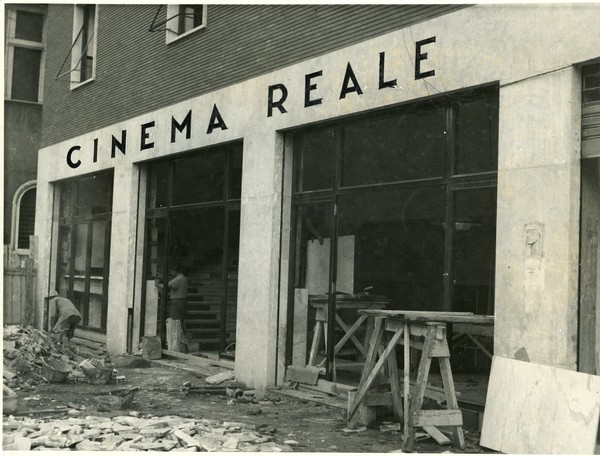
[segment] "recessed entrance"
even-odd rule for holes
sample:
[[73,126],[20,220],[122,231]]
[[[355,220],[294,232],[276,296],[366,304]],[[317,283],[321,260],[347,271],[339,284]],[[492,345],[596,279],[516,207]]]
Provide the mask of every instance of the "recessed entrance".
[[184,274],[188,282],[185,309],[182,325],[187,341],[184,351],[233,358],[235,354],[235,340],[239,246],[242,146],[242,144],[195,152],[186,156],[154,163],[148,166],[144,275],[142,310],[142,335],[160,335],[166,349],[166,321],[170,314],[169,290],[165,287],[156,287],[157,283],[167,284],[173,277],[172,268]]

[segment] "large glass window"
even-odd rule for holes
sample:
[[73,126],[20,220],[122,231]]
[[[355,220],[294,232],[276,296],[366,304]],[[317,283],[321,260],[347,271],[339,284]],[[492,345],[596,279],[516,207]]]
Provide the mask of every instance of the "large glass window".
[[12,5],[7,7],[6,14],[6,40],[5,71],[5,95],[8,99],[32,102],[42,102],[43,71],[45,8],[40,6]]
[[109,255],[113,176],[111,171],[66,181],[58,185],[60,196],[57,271],[56,288],[61,296],[67,296],[76,306],[82,315],[82,327],[105,332],[107,327],[107,307],[109,267]]
[[187,301],[183,325],[189,352],[215,352],[223,356],[233,356],[235,349],[235,332],[237,297],[237,273],[239,250],[242,145],[234,145],[206,150],[151,164],[148,169],[146,241],[143,313],[144,335],[159,334],[165,341],[166,323],[169,313],[169,295],[155,286],[155,278],[168,282],[170,266],[176,265],[188,279]]
[[498,93],[495,87],[403,107],[356,120],[309,129],[293,134],[295,149],[293,231],[290,301],[293,321],[289,328],[292,349],[288,355],[289,364],[321,366],[332,377],[360,372],[364,355],[365,328],[361,328],[341,346],[337,343],[358,318],[357,308],[376,308],[439,311],[465,311],[493,315],[497,152]]

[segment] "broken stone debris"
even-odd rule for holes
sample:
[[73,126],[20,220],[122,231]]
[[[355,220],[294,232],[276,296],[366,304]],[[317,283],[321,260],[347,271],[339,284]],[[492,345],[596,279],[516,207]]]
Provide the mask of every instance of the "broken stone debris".
[[133,451],[137,450],[154,451],[268,451],[274,452],[293,451],[291,447],[299,445],[298,441],[290,440],[280,444],[273,442],[274,436],[264,432],[272,430],[238,422],[222,422],[205,419],[189,419],[176,416],[152,417],[141,418],[129,415],[112,417],[90,416],[83,418],[72,417],[60,420],[50,420],[27,418],[5,417],[3,425],[3,450],[20,450],[73,449],[81,451]]
[[211,385],[218,385],[228,380],[233,380],[235,376],[234,377],[234,372],[232,370],[228,370],[208,377],[205,379],[205,383]]

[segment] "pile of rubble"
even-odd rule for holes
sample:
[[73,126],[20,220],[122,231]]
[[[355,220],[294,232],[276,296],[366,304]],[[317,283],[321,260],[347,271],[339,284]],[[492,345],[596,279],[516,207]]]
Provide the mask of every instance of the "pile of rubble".
[[39,383],[48,381],[42,376],[43,359],[59,361],[72,368],[71,380],[75,381],[84,377],[79,368],[79,364],[86,359],[85,354],[76,347],[72,346],[61,346],[52,333],[30,327],[24,327],[17,325],[4,326],[3,341],[3,357],[4,377],[8,387],[26,390]]
[[267,426],[256,426],[235,422],[222,422],[205,419],[189,419],[176,416],[155,417],[149,416],[142,418],[135,416],[136,411],[127,416],[105,417],[96,416],[76,417],[60,420],[36,420],[29,418],[20,419],[10,416],[3,422],[3,450],[34,450],[39,451],[55,449],[90,451],[225,451],[229,452],[240,451],[256,452],[261,451],[294,451],[290,445],[273,443],[275,429]]

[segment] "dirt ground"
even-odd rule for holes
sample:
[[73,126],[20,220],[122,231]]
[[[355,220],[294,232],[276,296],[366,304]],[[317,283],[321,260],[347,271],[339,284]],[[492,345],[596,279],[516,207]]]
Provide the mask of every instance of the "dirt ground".
[[[187,418],[204,418],[225,421],[233,421],[275,428],[275,442],[283,444],[285,440],[293,440],[299,443],[293,449],[302,452],[389,452],[400,449],[402,445],[401,434],[394,431],[382,432],[379,427],[356,433],[346,433],[347,423],[342,409],[288,397],[276,390],[267,392],[265,399],[257,403],[238,403],[223,394],[203,394],[192,392],[186,394],[182,389],[184,382],[190,382],[193,387],[204,385],[204,376],[193,372],[153,364],[149,367],[139,368],[119,368],[119,375],[126,375],[127,385],[93,385],[86,383],[40,384],[28,391],[19,391],[19,410],[16,415],[37,418],[50,417],[54,419],[67,418],[67,410],[51,413],[45,411],[63,406],[86,408],[80,411],[82,415],[118,416],[137,410],[141,417],[150,415],[155,416],[176,415]],[[484,449],[478,446],[479,433],[465,428],[466,449],[462,451],[452,446],[440,446],[428,436],[417,440],[414,451],[421,453],[484,453]],[[124,387],[140,387],[129,410],[101,411],[93,397]]]

